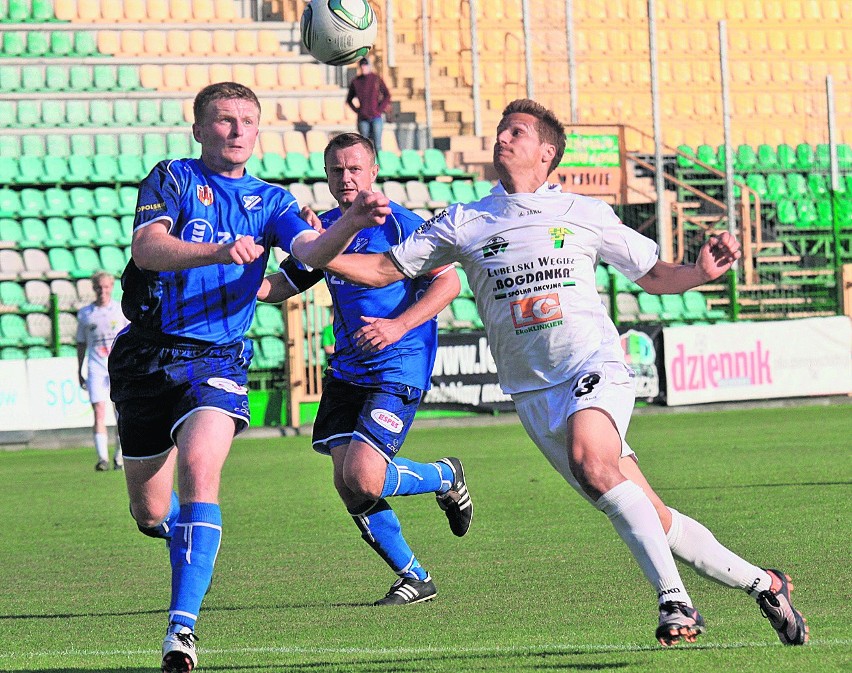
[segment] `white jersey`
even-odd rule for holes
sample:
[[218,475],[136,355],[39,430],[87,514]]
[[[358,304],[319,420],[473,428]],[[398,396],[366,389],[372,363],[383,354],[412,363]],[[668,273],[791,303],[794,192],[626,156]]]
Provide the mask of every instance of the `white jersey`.
[[82,308],[78,313],[78,322],[76,340],[78,344],[86,344],[86,352],[89,370],[100,368],[107,370],[107,360],[112,348],[116,335],[129,323],[122,312],[119,302],[111,301],[103,307],[93,303]]
[[570,380],[588,358],[625,362],[618,333],[596,291],[595,267],[599,259],[612,265],[633,281],[646,274],[658,260],[657,243],[622,224],[610,206],[599,200],[561,191],[558,185],[544,185],[534,193],[507,194],[501,185],[478,202],[454,205],[420,227],[416,233],[390,250],[391,257],[402,272],[411,278],[457,260],[467,274],[497,367],[500,385],[507,394],[542,389]]

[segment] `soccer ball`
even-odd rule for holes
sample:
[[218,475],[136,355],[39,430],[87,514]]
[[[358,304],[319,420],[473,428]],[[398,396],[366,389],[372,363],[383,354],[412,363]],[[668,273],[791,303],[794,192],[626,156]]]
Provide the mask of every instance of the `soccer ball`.
[[367,0],[312,0],[305,8],[301,17],[301,40],[308,52],[319,61],[329,65],[344,65],[352,63],[365,56],[373,46],[377,33],[377,22],[375,13]]

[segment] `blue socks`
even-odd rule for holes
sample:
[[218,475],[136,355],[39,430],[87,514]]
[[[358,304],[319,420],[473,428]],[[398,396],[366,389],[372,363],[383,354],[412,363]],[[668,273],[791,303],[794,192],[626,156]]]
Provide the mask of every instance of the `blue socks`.
[[368,504],[361,512],[350,510],[350,514],[362,533],[362,537],[400,577],[407,577],[413,579],[424,580],[428,575],[416,558],[402,535],[400,523],[394,511],[383,498],[373,503]]
[[383,489],[380,497],[411,495],[433,492],[443,493],[449,490],[454,478],[451,468],[443,463],[419,463],[397,456],[387,466]]
[[179,514],[180,506],[177,494],[172,490],[171,499],[170,510],[166,518],[158,525],[148,528],[142,527],[137,523],[138,529],[144,534],[151,537],[164,539],[170,542]]
[[182,625],[194,629],[203,598],[210,585],[221,539],[222,529],[221,511],[218,504],[206,503],[188,503],[180,506],[179,515],[170,546],[170,557],[172,568],[172,596],[169,612],[170,630],[178,630]]

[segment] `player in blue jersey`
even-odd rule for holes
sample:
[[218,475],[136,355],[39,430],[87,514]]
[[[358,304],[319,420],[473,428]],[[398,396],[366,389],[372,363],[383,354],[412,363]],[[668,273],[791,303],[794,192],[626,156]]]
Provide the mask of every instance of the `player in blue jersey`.
[[[439,506],[445,511],[453,534],[461,537],[469,531],[473,510],[461,461],[451,457],[424,464],[398,456],[422,396],[429,387],[437,346],[437,314],[457,296],[461,285],[453,266],[444,266],[419,279],[404,279],[383,288],[370,289],[345,282],[330,273],[325,276],[333,300],[335,349],[330,357],[313,434],[313,449],[332,457],[334,485],[365,540],[399,577],[377,605],[403,605],[431,600],[437,593],[434,582],[413,553],[402,533],[398,518],[386,499],[392,496],[435,493]],[[332,138],[325,151],[325,166],[330,189],[340,206],[319,217],[321,226],[332,232],[344,213],[349,213],[360,191],[371,192],[378,170],[374,148],[368,139],[353,132]],[[382,225],[362,230],[345,252],[384,252],[416,230],[424,220],[395,203],[390,203],[391,213]],[[323,272],[302,270],[290,257],[282,264],[281,272],[267,277],[258,296],[265,301],[279,302],[310,287],[323,278]]]
[[[140,185],[132,243],[132,257],[122,277],[122,307],[131,324],[117,336],[109,366],[132,515],[143,534],[168,539],[172,572],[169,624],[163,646],[162,671],[184,673],[197,666],[194,629],[203,598],[210,584],[222,533],[222,519],[218,502],[221,471],[234,436],[250,424],[246,385],[253,347],[245,335],[253,319],[256,296],[264,275],[270,248],[276,245],[311,266],[320,267],[342,251],[352,239],[342,238],[343,227],[320,234],[299,217],[299,207],[289,192],[248,175],[244,169],[257,141],[260,105],[252,90],[230,81],[202,88],[194,102],[193,136],[201,145],[201,159],[176,159],[158,163]],[[353,206],[354,216],[382,222],[390,209],[360,197]],[[179,498],[172,486],[176,466]]]

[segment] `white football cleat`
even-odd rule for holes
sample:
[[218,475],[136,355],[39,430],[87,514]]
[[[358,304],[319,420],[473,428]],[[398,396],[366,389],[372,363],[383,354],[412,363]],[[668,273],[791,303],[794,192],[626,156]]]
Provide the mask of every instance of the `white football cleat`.
[[163,656],[161,669],[162,673],[188,673],[194,670],[197,665],[197,659],[195,643],[198,639],[190,627],[183,626],[179,631],[167,633],[162,646]]

